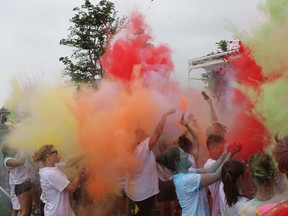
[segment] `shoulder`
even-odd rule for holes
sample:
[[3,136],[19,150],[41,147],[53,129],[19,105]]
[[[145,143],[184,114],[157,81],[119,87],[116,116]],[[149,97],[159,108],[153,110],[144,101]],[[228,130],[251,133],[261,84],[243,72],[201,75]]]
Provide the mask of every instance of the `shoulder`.
[[242,203],[244,204],[240,206],[240,215],[249,215],[253,214],[251,215],[255,214],[257,206],[256,203],[257,202],[253,199],[248,201],[244,203]]
[[145,150],[149,150],[149,145],[150,137],[147,137],[146,139],[139,143],[136,147],[135,151],[137,152]]
[[50,174],[57,173],[58,172],[58,168],[54,167],[43,167],[45,168],[40,168],[39,170],[39,174],[43,176],[48,175],[52,175]]
[[194,181],[198,179],[198,178],[201,179],[201,174],[193,173],[180,173],[173,175],[173,179],[178,180],[180,180],[186,182]]

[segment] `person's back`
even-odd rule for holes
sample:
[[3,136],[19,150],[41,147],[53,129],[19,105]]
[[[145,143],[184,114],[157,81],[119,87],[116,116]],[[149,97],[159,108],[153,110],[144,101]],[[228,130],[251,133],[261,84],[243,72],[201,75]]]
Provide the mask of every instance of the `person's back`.
[[276,193],[275,187],[276,183],[276,177],[277,171],[271,156],[265,153],[261,153],[252,156],[249,161],[249,164],[253,180],[256,186],[257,191],[256,196],[242,207],[240,211],[240,215],[246,216],[252,216],[257,215],[257,209],[262,206],[269,204],[275,204],[280,202],[284,200],[284,196]]
[[285,198],[284,196],[280,194],[275,194],[271,199],[264,201],[258,200],[260,199],[255,198],[245,203],[241,208],[240,215],[243,216],[254,216],[258,215],[257,211],[259,207],[266,206],[264,205],[271,204],[276,204],[284,200]]
[[219,189],[221,207],[221,211],[222,215],[228,215],[239,216],[240,214],[240,209],[249,199],[242,194],[241,189],[243,186],[243,181],[245,174],[245,164],[244,164],[239,161],[235,160],[232,160],[225,163],[224,164],[222,168],[221,176],[222,182]]
[[203,186],[201,189],[200,184],[201,178],[201,174],[191,173],[179,173],[175,175],[174,174],[173,179],[176,188],[176,192],[179,200],[179,202],[182,208],[182,216],[186,216],[195,215],[203,216],[210,215],[209,210],[209,208],[205,192],[205,188]]

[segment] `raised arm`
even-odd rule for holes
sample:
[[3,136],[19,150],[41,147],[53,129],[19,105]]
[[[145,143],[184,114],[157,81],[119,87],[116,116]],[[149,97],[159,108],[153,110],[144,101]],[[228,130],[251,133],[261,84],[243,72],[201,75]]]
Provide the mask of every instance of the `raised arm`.
[[84,157],[83,155],[80,155],[67,161],[64,166],[63,169],[66,169],[74,166],[78,164]]
[[75,191],[79,185],[81,181],[82,177],[83,178],[85,171],[85,169],[82,165],[79,169],[78,174],[73,180],[74,181],[72,181],[66,186],[65,190],[66,190],[70,192],[75,192]]
[[[183,114],[180,122],[182,125],[186,127],[186,128],[192,136],[193,138],[199,140],[199,138],[195,131],[194,130],[189,124],[188,121],[189,123],[189,121],[184,119],[184,114]],[[191,113],[188,118],[190,119],[190,121],[192,121],[196,122],[196,121]]]
[[205,91],[202,91],[201,93],[206,101],[207,101],[208,104],[210,109],[211,123],[212,125],[215,122],[219,121],[218,120],[217,114],[216,114],[214,106],[211,98],[207,95]]
[[24,164],[25,164],[26,159],[20,158],[22,159],[8,159],[6,162],[6,166],[9,167],[15,167],[20,166]]
[[171,114],[175,113],[175,109],[172,109],[163,114],[158,124],[153,133],[150,137],[149,142],[149,149],[152,150],[162,133],[163,131],[166,120],[166,117]]
[[200,186],[203,187],[207,186],[215,182],[221,178],[221,170],[222,166],[225,162],[230,160],[234,155],[240,151],[242,146],[238,144],[234,144],[230,146],[229,145],[228,150],[225,150],[221,156],[219,158],[212,166],[206,169],[197,169],[196,172],[199,173],[205,173],[207,174],[202,174],[201,177]]
[[[197,159],[199,154],[199,138],[197,134],[194,130],[189,124],[187,120],[184,119],[184,114],[183,114],[180,122],[184,127],[185,125],[185,127],[192,136],[194,140],[193,141],[193,147],[192,152],[193,156]],[[190,120],[196,122],[196,121],[191,113],[188,117],[188,120],[190,117]]]

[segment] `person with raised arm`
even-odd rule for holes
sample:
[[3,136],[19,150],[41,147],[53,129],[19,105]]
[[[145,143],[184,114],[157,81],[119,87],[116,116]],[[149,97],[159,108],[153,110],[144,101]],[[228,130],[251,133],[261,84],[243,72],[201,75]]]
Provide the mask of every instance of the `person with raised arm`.
[[175,109],[171,109],[164,113],[161,118],[152,135],[148,136],[145,130],[139,127],[135,132],[136,139],[134,152],[137,160],[139,161],[139,166],[137,170],[128,174],[126,177],[125,190],[126,195],[129,199],[129,214],[133,215],[142,216],[152,216],[155,201],[155,197],[158,192],[159,194],[158,177],[156,165],[155,156],[152,150],[161,135],[163,131],[167,116],[175,113]]
[[232,158],[232,156],[241,150],[241,145],[234,145],[226,149],[216,162],[210,167],[206,169],[200,169],[189,170],[191,163],[188,159],[188,155],[180,148],[175,146],[168,149],[162,154],[157,157],[156,160],[158,163],[166,167],[174,172],[173,179],[175,185],[178,198],[182,211],[182,216],[205,216],[210,215],[209,207],[207,209],[208,204],[206,199],[199,199],[199,195],[201,190],[205,190],[205,187],[217,181],[221,178],[221,165]]
[[207,95],[205,91],[203,91],[201,92],[204,98],[204,100],[206,100],[209,106],[210,112],[211,124],[206,130],[206,136],[208,137],[212,134],[221,136],[224,138],[227,132],[227,127],[222,123],[218,120],[218,117],[215,110],[212,99]]
[[[199,159],[199,139],[198,135],[195,131],[194,128],[198,129],[198,124],[192,113],[188,116],[187,120],[184,119],[184,115],[186,114],[183,114],[180,122],[187,130],[191,135],[192,137],[192,141],[190,140],[186,134],[187,133],[182,134],[178,139],[178,144],[189,156],[189,160],[190,160],[192,164],[191,168],[197,168],[199,167],[198,163]],[[193,127],[190,126],[189,122],[192,122]]]
[[[14,212],[19,211],[19,216],[30,216],[32,209],[32,202],[33,198],[32,187],[32,181],[31,183],[32,178],[30,170],[30,167],[28,163],[27,156],[21,152],[19,152],[7,143],[2,146],[2,152],[4,156],[4,163],[5,167],[9,170],[9,183],[11,187],[11,195]],[[16,199],[15,194],[17,197]]]

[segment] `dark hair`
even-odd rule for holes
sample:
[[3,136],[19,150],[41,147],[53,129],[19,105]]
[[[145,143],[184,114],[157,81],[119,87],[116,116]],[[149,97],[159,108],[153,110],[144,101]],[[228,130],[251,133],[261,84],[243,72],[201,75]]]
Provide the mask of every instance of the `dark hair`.
[[164,166],[174,172],[175,170],[176,172],[176,165],[180,158],[180,151],[179,147],[174,146],[169,148],[164,152],[164,153],[157,156],[156,158],[156,162],[160,163],[159,164]]
[[217,145],[225,140],[224,139],[222,136],[221,136],[213,134],[212,134],[210,135],[209,135],[206,141],[206,145],[208,149],[209,147]]
[[272,158],[271,156],[265,153],[258,153],[260,154],[256,154],[250,157],[249,164],[251,171],[252,176],[255,181],[260,184],[269,185],[274,182],[276,174],[276,170],[277,171]]
[[285,136],[285,137],[281,139],[277,136],[275,136],[275,139],[276,143],[273,150],[273,154],[277,162],[280,166],[281,167],[288,171],[288,135]]
[[230,207],[238,201],[238,196],[240,195],[239,190],[237,183],[238,178],[245,175],[245,165],[239,161],[233,160],[224,163],[222,169],[221,176],[223,184],[223,188],[228,206],[230,206]]
[[178,144],[180,148],[184,150],[184,152],[189,153],[189,151],[192,147],[193,144],[192,144],[191,140],[184,135],[181,135],[178,139]]

